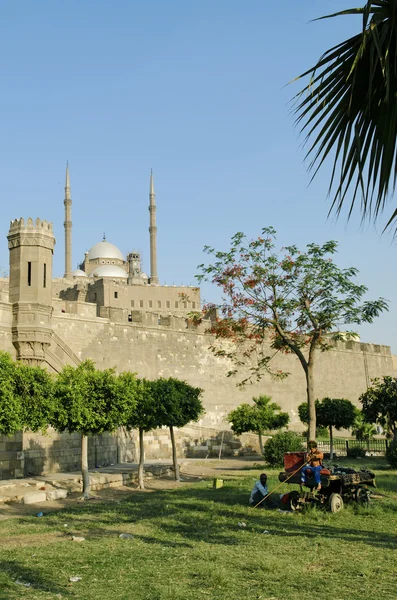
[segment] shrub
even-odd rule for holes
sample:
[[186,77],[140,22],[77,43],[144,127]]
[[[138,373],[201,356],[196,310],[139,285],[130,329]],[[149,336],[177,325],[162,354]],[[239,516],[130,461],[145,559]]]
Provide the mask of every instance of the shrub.
[[264,447],[264,457],[266,461],[270,466],[278,467],[283,465],[284,452],[304,451],[304,449],[301,436],[291,431],[286,432],[280,432],[267,441]]
[[358,446],[353,446],[348,448],[347,452],[347,456],[350,458],[360,458],[365,457],[366,453],[366,449],[362,447]]
[[393,468],[397,468],[397,442],[393,440],[389,445],[386,451],[386,456],[387,460],[389,463]]

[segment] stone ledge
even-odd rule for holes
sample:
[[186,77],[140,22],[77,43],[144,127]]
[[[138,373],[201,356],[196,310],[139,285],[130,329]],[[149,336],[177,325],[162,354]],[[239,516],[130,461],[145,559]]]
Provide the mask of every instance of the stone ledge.
[[[53,473],[19,481],[11,480],[3,481],[0,485],[0,504],[9,503],[20,503],[31,504],[66,498],[69,493],[80,493],[82,489],[82,481],[80,472],[74,473]],[[89,472],[91,489],[98,490],[109,488],[118,488],[138,481],[138,468],[136,464],[130,465],[117,465],[113,467],[103,468],[103,471],[94,471]],[[145,466],[144,475],[145,479],[171,474],[172,470],[171,465],[154,464]]]

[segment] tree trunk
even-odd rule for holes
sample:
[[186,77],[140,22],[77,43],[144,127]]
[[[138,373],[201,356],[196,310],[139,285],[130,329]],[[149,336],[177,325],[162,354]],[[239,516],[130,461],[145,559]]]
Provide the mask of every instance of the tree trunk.
[[139,428],[139,456],[138,479],[138,485],[140,489],[144,489],[144,462],[145,458],[144,451],[144,442],[143,437],[144,433],[143,429]]
[[330,460],[333,460],[333,430],[331,425],[329,426],[330,444]]
[[306,376],[307,390],[307,397],[309,417],[308,430],[308,441],[316,439],[316,411],[314,391],[313,361],[311,359],[307,365],[307,369],[305,372]]
[[262,456],[263,456],[264,452],[262,436],[262,432],[260,431],[259,430],[258,434],[260,450]]
[[88,468],[88,437],[82,434],[81,443],[81,459],[82,479],[83,487],[82,491],[84,499],[90,499],[90,482]]
[[224,438],[225,431],[222,431],[222,434],[220,446],[218,457],[219,461],[220,459],[221,461]]
[[176,448],[175,437],[174,433],[173,426],[170,426],[169,429],[170,429],[170,433],[172,446],[173,466],[174,466],[175,479],[176,481],[180,481],[179,467],[177,459],[177,453]]

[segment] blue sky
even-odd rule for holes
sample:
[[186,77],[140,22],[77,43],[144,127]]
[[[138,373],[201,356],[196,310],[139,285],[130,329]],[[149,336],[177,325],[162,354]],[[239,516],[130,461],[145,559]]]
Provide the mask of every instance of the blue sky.
[[[235,231],[243,231],[254,238],[266,224],[276,227],[280,246],[338,239],[340,246],[337,262],[343,267],[356,266],[360,271],[359,281],[369,288],[368,297],[388,297],[391,311],[360,331],[363,340],[391,345],[397,354],[396,278],[391,264],[396,250],[391,234],[381,235],[382,224],[361,226],[359,214],[347,224],[345,217],[327,219],[329,164],[310,186],[301,139],[294,125],[289,101],[301,84],[285,85],[314,62],[323,51],[357,30],[361,24],[359,16],[309,23],[318,16],[351,6],[344,0],[286,0],[282,3],[259,0],[137,0],[55,1],[5,0],[0,5],[1,94],[0,99],[1,126],[0,145],[2,215],[0,226],[0,266],[8,268],[7,232],[10,218],[36,216],[53,221],[57,240],[54,259],[54,276],[64,274],[63,209],[65,162],[69,159],[73,202],[73,265],[82,259],[85,251],[102,239],[103,233],[125,253],[135,248],[142,251],[145,271],[149,269],[148,194],[150,168],[154,171],[157,200],[159,277],[163,283],[192,284],[206,244],[226,250]],[[218,293],[206,284],[202,295],[212,301]]]

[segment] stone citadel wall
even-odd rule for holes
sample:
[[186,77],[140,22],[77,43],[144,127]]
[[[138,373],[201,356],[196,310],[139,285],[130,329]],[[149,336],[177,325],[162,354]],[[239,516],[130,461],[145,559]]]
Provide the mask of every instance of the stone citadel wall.
[[[201,424],[210,427],[222,426],[224,415],[237,405],[259,394],[268,394],[290,414],[291,427],[301,428],[296,407],[306,400],[306,388],[304,374],[299,362],[294,355],[279,355],[273,365],[291,374],[282,381],[273,379],[266,373],[261,381],[240,389],[235,386],[239,379],[225,377],[231,365],[226,359],[216,357],[209,349],[211,338],[205,332],[207,325],[203,324],[198,328],[188,325],[185,318],[135,311],[134,322],[125,322],[123,314],[109,307],[110,318],[86,317],[90,305],[81,302],[81,314],[64,313],[54,309],[52,324],[53,329],[80,359],[91,358],[99,368],[115,367],[117,371],[130,370],[150,379],[161,377],[178,377],[204,389],[204,402],[206,413]],[[360,394],[366,389],[373,377],[395,373],[390,347],[349,341],[336,343],[328,352],[318,352],[315,369],[315,394],[320,398],[326,396],[345,397],[356,403]]]
[[[53,300],[52,326],[53,340],[48,350],[48,359],[56,372],[65,364],[75,364],[87,358],[94,360],[98,368],[115,367],[117,371],[130,370],[150,379],[161,377],[178,377],[204,389],[203,399],[206,413],[200,423],[189,430],[178,432],[178,446],[180,454],[205,455],[207,448],[217,446],[217,432],[230,428],[223,417],[241,402],[249,402],[254,395],[268,394],[290,414],[291,428],[302,429],[297,412],[298,405],[305,400],[305,377],[299,362],[293,355],[279,355],[273,366],[291,374],[283,381],[274,380],[266,373],[261,381],[240,389],[235,386],[238,379],[225,377],[230,365],[226,359],[215,357],[209,348],[212,339],[205,332],[207,325],[203,324],[197,328],[188,324],[186,317],[134,310],[132,322],[128,322],[123,310],[116,307],[106,307],[107,317],[97,317],[97,305],[89,303]],[[327,353],[318,352],[315,375],[315,394],[320,398],[326,396],[345,397],[356,403],[360,394],[366,389],[372,377],[395,373],[389,347],[355,342],[338,342]],[[26,433],[14,440],[2,440],[0,459],[0,471],[3,477],[52,470],[65,470],[76,469],[79,462],[80,436],[51,432],[45,436]],[[112,463],[121,460],[134,460],[136,443],[134,435],[119,433],[99,437],[90,441],[90,467]],[[2,302],[0,306],[0,348],[15,356],[11,335],[12,314],[10,304]],[[170,445],[167,431],[148,434],[147,458],[165,458],[170,455]],[[229,451],[237,441],[232,439]]]

